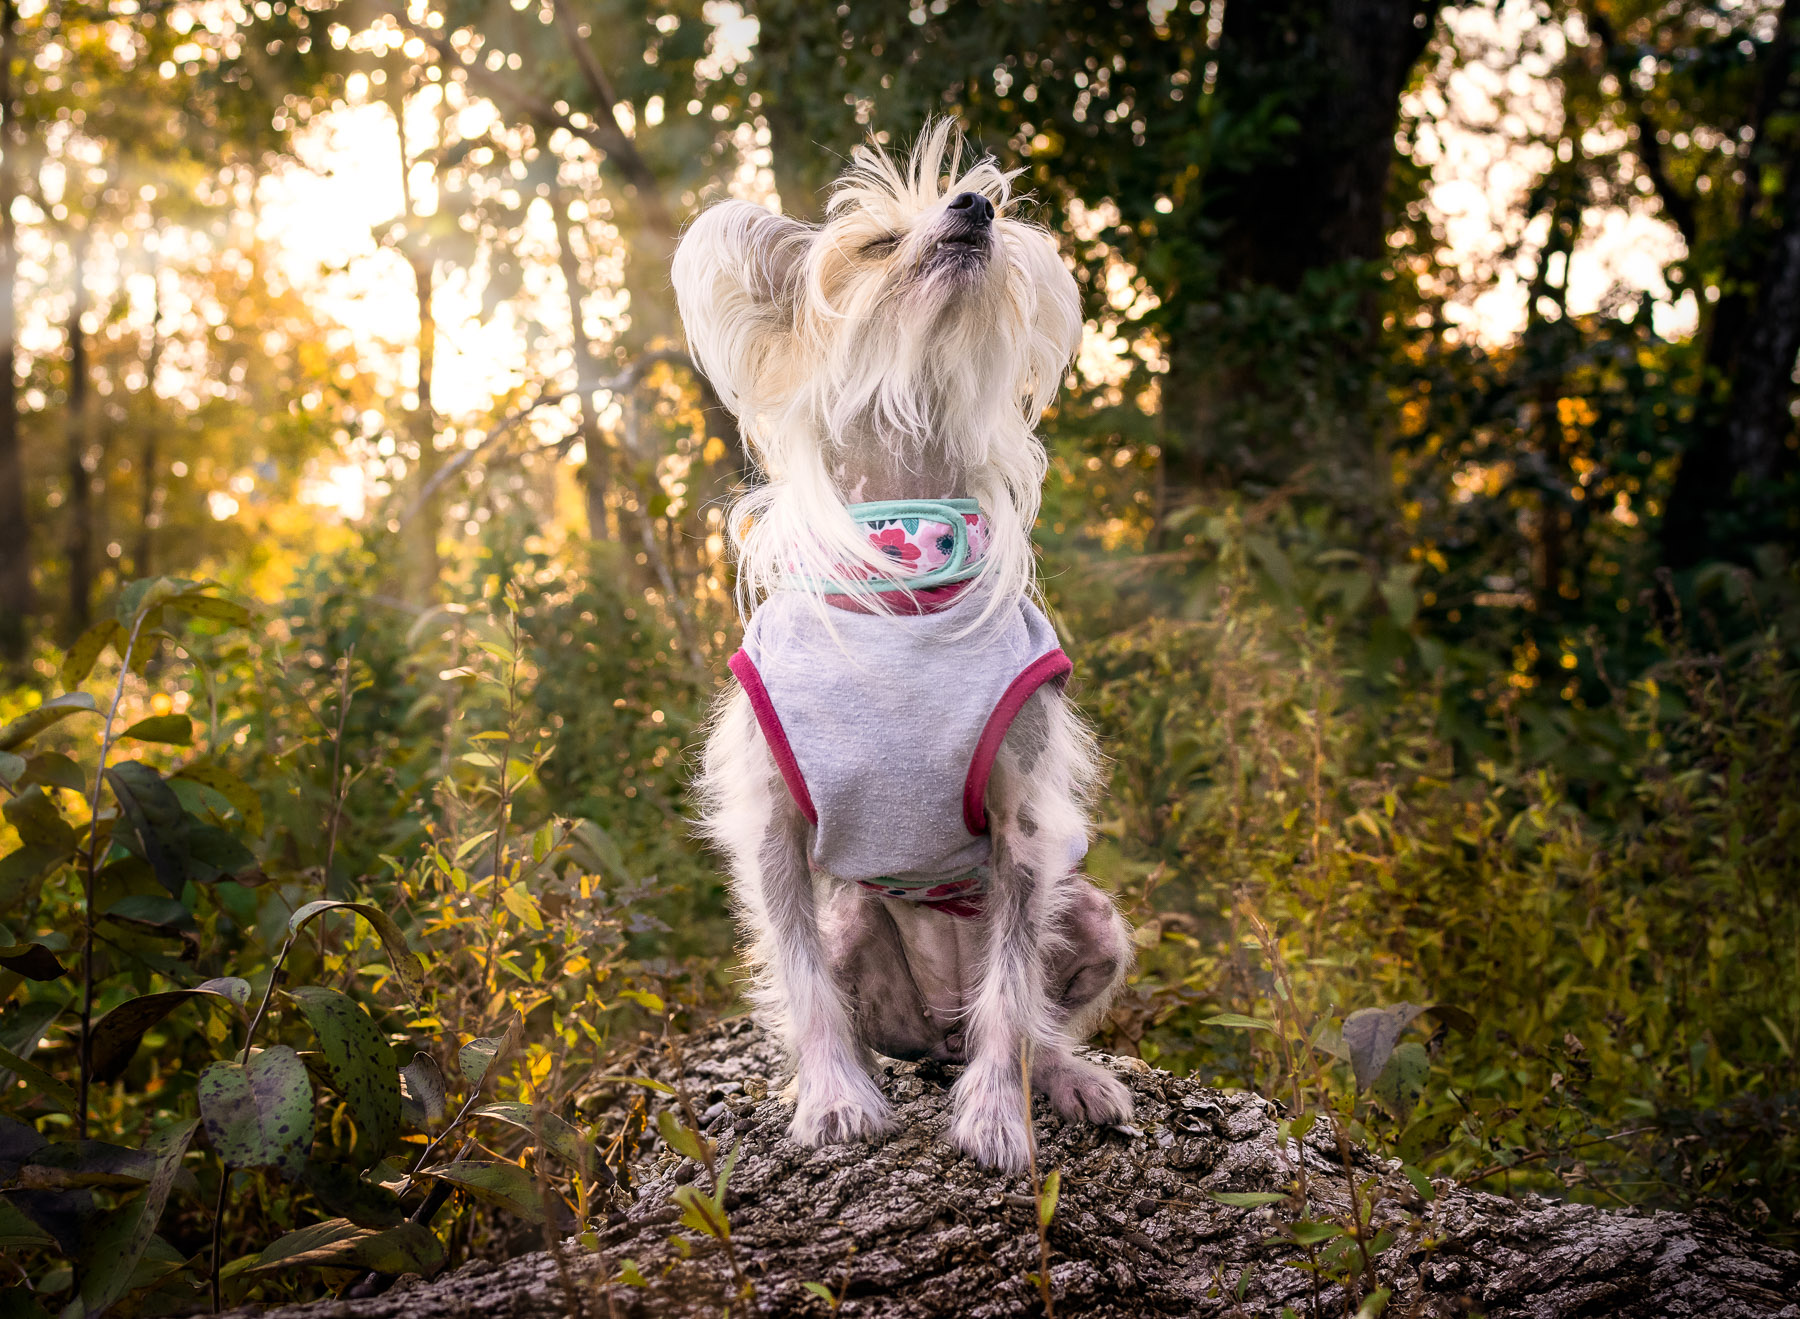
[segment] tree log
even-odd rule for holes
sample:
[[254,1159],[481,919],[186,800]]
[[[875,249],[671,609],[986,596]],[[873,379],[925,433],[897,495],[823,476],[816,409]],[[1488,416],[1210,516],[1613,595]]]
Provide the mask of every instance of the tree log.
[[[733,1250],[752,1292],[745,1305],[721,1245],[680,1225],[670,1197],[684,1183],[708,1189],[706,1172],[656,1143],[636,1168],[636,1198],[600,1221],[595,1250],[569,1240],[555,1258],[541,1251],[498,1264],[476,1260],[430,1282],[408,1277],[380,1296],[279,1309],[281,1319],[634,1317],[828,1314],[828,1304],[804,1284],[821,1283],[842,1299],[843,1316],[1025,1316],[1044,1312],[1034,1281],[1040,1250],[1029,1178],[993,1175],[944,1144],[952,1069],[930,1064],[884,1063],[883,1084],[902,1126],[886,1144],[803,1148],[787,1139],[780,1051],[748,1022],[734,1022],[684,1040],[684,1086],[722,1155],[739,1151],[727,1198]],[[1248,1209],[1218,1203],[1215,1192],[1286,1192],[1295,1180],[1296,1146],[1278,1141],[1275,1106],[1252,1094],[1211,1089],[1130,1059],[1098,1057],[1131,1085],[1138,1106],[1132,1129],[1062,1124],[1038,1105],[1038,1163],[1061,1174],[1061,1196],[1048,1232],[1055,1310],[1060,1316],[1202,1316],[1347,1315],[1355,1310],[1341,1285],[1314,1280],[1299,1268],[1307,1254],[1281,1231],[1297,1214],[1291,1201]],[[1392,1316],[1709,1316],[1800,1316],[1800,1257],[1764,1243],[1719,1217],[1671,1212],[1610,1211],[1531,1196],[1513,1200],[1440,1182],[1427,1202],[1393,1163],[1357,1149],[1350,1154],[1361,1194],[1380,1187],[1373,1221],[1397,1235],[1375,1264]],[[1334,1141],[1321,1123],[1304,1142],[1306,1180],[1315,1220],[1347,1211],[1347,1180]],[[644,1069],[674,1084],[667,1061]],[[629,1258],[642,1285],[619,1280]],[[611,1103],[617,1087],[589,1096]]]

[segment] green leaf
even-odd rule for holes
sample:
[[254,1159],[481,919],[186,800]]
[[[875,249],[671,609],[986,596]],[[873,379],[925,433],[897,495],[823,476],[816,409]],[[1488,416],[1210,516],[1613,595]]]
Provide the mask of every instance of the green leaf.
[[608,873],[617,879],[627,882],[631,877],[627,870],[623,854],[617,843],[603,827],[592,821],[583,819],[574,822],[569,835],[569,843],[578,863],[590,873]]
[[26,758],[10,751],[0,751],[0,785],[10,786],[18,782],[27,772],[28,764]]
[[803,1289],[818,1297],[835,1309],[837,1302],[836,1294],[825,1284],[815,1281],[807,1281],[802,1283]]
[[40,733],[64,719],[80,713],[99,713],[92,697],[85,693],[73,692],[52,699],[16,718],[0,729],[0,751],[13,751]]
[[1410,1164],[1403,1164],[1402,1172],[1422,1199],[1428,1202],[1435,1200],[1435,1190],[1429,1177],[1421,1170]]
[[1052,1169],[1044,1179],[1037,1201],[1037,1214],[1040,1228],[1048,1228],[1053,1219],[1060,1195],[1060,1170]]
[[1410,1040],[1396,1048],[1370,1090],[1372,1096],[1400,1121],[1405,1122],[1423,1091],[1429,1072],[1429,1056],[1424,1044]]
[[[158,1159],[153,1152],[92,1140],[55,1141],[34,1152],[20,1168],[20,1183],[34,1188],[55,1189],[88,1188],[133,1188],[145,1185],[154,1178]],[[191,1174],[177,1173],[177,1185],[197,1186]]]
[[1273,1033],[1277,1031],[1275,1024],[1266,1020],[1233,1013],[1221,1013],[1205,1019],[1201,1024],[1240,1029],[1266,1030]]
[[235,774],[212,762],[204,760],[194,764],[186,765],[176,773],[175,777],[198,783],[219,793],[237,810],[244,822],[245,829],[252,835],[261,835],[264,828],[264,815],[260,794]]
[[653,1078],[638,1076],[607,1075],[590,1078],[596,1082],[613,1082],[640,1086],[665,1095],[673,1096],[677,1093],[673,1087]]
[[191,1120],[159,1131],[144,1146],[156,1159],[154,1170],[142,1196],[111,1215],[96,1236],[86,1256],[78,1293],[87,1316],[99,1316],[129,1291],[135,1271],[154,1234],[197,1122]]
[[124,762],[105,770],[105,777],[138,844],[137,850],[152,867],[158,879],[173,896],[179,897],[188,877],[179,847],[179,839],[188,817],[174,793],[155,770],[138,762]]
[[59,788],[85,794],[87,787],[86,776],[77,763],[64,753],[51,751],[40,751],[26,758],[26,771],[19,781],[19,787],[34,785]]
[[485,1202],[504,1208],[533,1223],[543,1223],[546,1218],[545,1206],[539,1196],[535,1180],[526,1170],[512,1163],[464,1160],[421,1170],[420,1175],[448,1183]]
[[0,1072],[12,1072],[32,1090],[65,1112],[74,1113],[78,1100],[73,1090],[33,1064],[8,1050],[0,1048]]
[[235,977],[222,977],[206,981],[192,988],[142,995],[118,1006],[95,1023],[90,1038],[90,1058],[93,1080],[110,1082],[122,1074],[135,1054],[142,1036],[178,1006],[191,999],[205,997],[223,999],[241,1008],[247,1005],[251,992],[250,983]]
[[637,1287],[648,1287],[648,1282],[644,1277],[636,1261],[629,1257],[625,1257],[621,1262],[619,1280],[626,1285]]
[[255,1272],[302,1267],[351,1269],[396,1275],[407,1273],[431,1274],[443,1265],[445,1253],[440,1240],[424,1225],[407,1221],[382,1231],[372,1231],[340,1218],[320,1223],[279,1238],[258,1255],[246,1271]]
[[132,725],[118,735],[120,739],[130,739],[144,742],[190,746],[193,740],[193,726],[191,718],[185,714],[173,713],[148,717]]
[[53,1001],[41,1000],[23,1004],[0,1020],[0,1045],[22,1057],[29,1058],[50,1026],[66,1009],[66,1004]]
[[66,854],[73,853],[77,844],[76,832],[64,819],[54,800],[47,795],[41,787],[34,786],[7,800],[0,809],[5,819],[17,832],[22,843],[55,848]]
[[327,1212],[350,1221],[362,1228],[381,1230],[397,1226],[406,1216],[398,1196],[387,1188],[363,1177],[357,1168],[347,1164],[312,1160],[307,1165],[301,1178]]
[[1291,1198],[1287,1193],[1271,1192],[1210,1192],[1210,1199],[1225,1206],[1244,1208],[1255,1208],[1283,1202]]
[[588,1176],[593,1163],[594,1147],[575,1127],[553,1113],[518,1102],[498,1102],[485,1105],[473,1111],[473,1117],[494,1119],[531,1133],[542,1147],[551,1151],[584,1176]]
[[666,1012],[666,1006],[663,999],[653,992],[627,989],[619,992],[618,997],[636,1003],[650,1013],[660,1016]]
[[70,853],[60,848],[38,845],[26,845],[0,859],[0,911],[12,911],[23,907],[35,898],[45,877],[69,858]]
[[447,1084],[443,1071],[433,1055],[422,1051],[415,1053],[414,1059],[399,1070],[402,1109],[408,1118],[420,1128],[433,1128],[442,1122],[447,1112]]
[[672,1110],[665,1109],[657,1115],[657,1130],[671,1150],[701,1164],[706,1161],[706,1153],[700,1142],[703,1138],[681,1123]]
[[270,1167],[288,1176],[298,1176],[305,1168],[312,1144],[314,1120],[312,1087],[304,1065],[292,1049],[277,1044],[256,1054],[246,1065],[227,1060],[213,1063],[201,1073],[197,1085],[199,1107],[211,1143],[227,1165],[234,1168]]
[[239,839],[219,827],[201,822],[191,815],[184,815],[179,844],[189,878],[200,883],[213,883],[250,869],[255,865],[255,857]]
[[1288,1230],[1292,1240],[1301,1245],[1317,1245],[1346,1235],[1346,1229],[1339,1223],[1300,1219],[1289,1225]]
[[54,1238],[34,1223],[4,1198],[0,1198],[0,1249],[13,1250],[50,1247],[54,1245]]
[[416,1003],[421,1001],[424,984],[424,962],[408,945],[404,933],[388,913],[375,906],[347,901],[319,900],[306,904],[293,913],[288,922],[289,933],[296,932],[305,924],[326,911],[342,909],[351,911],[369,922],[378,935],[396,977],[409,997]]
[[153,894],[130,894],[113,903],[100,918],[153,931],[174,934],[189,934],[197,932],[198,927],[192,912],[176,899]]
[[39,982],[49,982],[60,978],[68,973],[52,950],[41,943],[11,945],[0,949],[0,966],[27,979]]
[[67,689],[72,689],[87,679],[104,648],[116,639],[121,648],[126,638],[117,621],[109,618],[96,623],[83,632],[65,653],[60,675],[63,686]]
[[1343,1040],[1349,1052],[1357,1090],[1367,1089],[1382,1072],[1407,1026],[1427,1009],[1421,1006],[1404,1002],[1385,1007],[1360,1009],[1346,1017],[1342,1030]]
[[1364,1299],[1356,1312],[1355,1319],[1377,1319],[1385,1312],[1392,1293],[1389,1287],[1377,1287]]
[[333,1087],[348,1103],[360,1132],[363,1167],[374,1163],[384,1155],[399,1133],[401,1111],[398,1069],[389,1043],[362,1005],[336,991],[314,986],[306,986],[287,991],[314,1030]]
[[458,1055],[458,1068],[470,1088],[479,1088],[502,1045],[504,1039],[483,1037],[472,1040],[460,1048]]

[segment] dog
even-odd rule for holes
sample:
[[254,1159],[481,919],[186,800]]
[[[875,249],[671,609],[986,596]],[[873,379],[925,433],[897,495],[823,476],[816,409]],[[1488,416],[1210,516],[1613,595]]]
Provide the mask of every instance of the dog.
[[791,1137],[809,1145],[880,1138],[895,1126],[870,1055],[967,1064],[953,1086],[949,1141],[981,1164],[1012,1173],[1027,1167],[1031,1149],[1020,1063],[1063,1118],[1119,1125],[1133,1112],[1128,1088],[1073,1049],[1097,1028],[1128,972],[1134,943],[1113,902],[1080,873],[1099,761],[1093,738],[1061,690],[1070,666],[1038,604],[1031,537],[1048,460],[1035,429],[1077,350],[1082,329],[1078,290],[1048,231],[1018,218],[1010,173],[986,156],[970,160],[950,122],[938,121],[900,161],[873,144],[857,149],[816,225],[737,199],[707,207],[682,235],[672,265],[679,310],[696,363],[736,418],[761,476],[728,511],[747,635],[711,724],[696,785],[702,831],[727,858],[761,1018],[785,1040],[795,1067]]

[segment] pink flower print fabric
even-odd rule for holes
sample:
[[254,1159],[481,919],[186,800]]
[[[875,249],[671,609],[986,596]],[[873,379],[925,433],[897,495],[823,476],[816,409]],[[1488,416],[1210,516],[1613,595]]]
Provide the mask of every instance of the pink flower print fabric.
[[[900,565],[920,574],[938,569],[951,561],[955,546],[955,528],[947,523],[923,518],[904,518],[870,523],[869,539],[872,545]],[[967,564],[978,562],[985,553],[989,540],[989,527],[984,514],[965,514],[968,544]]]

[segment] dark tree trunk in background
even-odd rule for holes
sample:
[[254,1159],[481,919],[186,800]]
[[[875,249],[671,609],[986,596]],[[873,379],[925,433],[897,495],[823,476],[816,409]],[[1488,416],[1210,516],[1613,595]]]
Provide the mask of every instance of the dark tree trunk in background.
[[[1707,330],[1706,371],[1695,437],[1682,458],[1661,530],[1665,560],[1676,569],[1714,557],[1737,558],[1749,547],[1779,533],[1781,481],[1794,471],[1793,373],[1800,348],[1800,138],[1790,129],[1766,136],[1764,129],[1779,115],[1792,115],[1800,101],[1800,0],[1785,0],[1749,122],[1756,136],[1734,233],[1729,240],[1738,256]],[[1763,198],[1757,181],[1771,174],[1783,180],[1779,195]]]
[[1208,177],[1214,200],[1207,210],[1223,226],[1219,246],[1225,283],[1268,285],[1291,293],[1310,271],[1342,262],[1376,260],[1386,249],[1385,205],[1401,94],[1433,33],[1439,0],[1233,0],[1225,6],[1216,94],[1225,113],[1246,117],[1268,109],[1292,120],[1292,128],[1234,171]]
[[93,475],[88,466],[93,440],[93,412],[90,394],[88,356],[82,321],[89,306],[84,277],[90,239],[86,229],[77,232],[71,243],[71,305],[67,324],[68,368],[66,419],[66,461],[67,493],[66,552],[68,564],[67,636],[72,639],[84,632],[90,623],[93,586],[94,522]]
[[1163,385],[1164,446],[1172,500],[1219,481],[1268,488],[1299,480],[1353,508],[1375,509],[1385,488],[1368,444],[1345,441],[1370,434],[1371,386],[1377,375],[1377,284],[1359,278],[1356,266],[1381,260],[1387,249],[1387,203],[1401,96],[1433,34],[1440,0],[1228,0],[1220,36],[1213,110],[1232,145],[1209,165],[1192,239],[1213,258],[1214,279],[1167,310],[1170,368]]
[[25,498],[22,446],[19,433],[15,366],[17,327],[15,278],[17,259],[12,206],[18,190],[17,156],[24,140],[17,118],[12,75],[17,47],[15,0],[0,0],[0,145],[0,660],[15,664],[24,658],[28,644],[28,619],[32,605],[29,528]]

